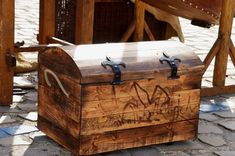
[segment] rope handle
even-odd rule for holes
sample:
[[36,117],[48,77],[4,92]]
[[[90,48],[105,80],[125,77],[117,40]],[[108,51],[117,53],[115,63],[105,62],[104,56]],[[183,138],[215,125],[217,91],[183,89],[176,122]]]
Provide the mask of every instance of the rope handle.
[[45,69],[44,71],[45,81],[46,79],[46,83],[50,88],[52,86],[50,82],[49,83],[48,74],[51,74],[56,81],[62,91],[66,96],[68,99],[69,97],[69,93],[66,91],[58,77],[53,71],[49,69]]

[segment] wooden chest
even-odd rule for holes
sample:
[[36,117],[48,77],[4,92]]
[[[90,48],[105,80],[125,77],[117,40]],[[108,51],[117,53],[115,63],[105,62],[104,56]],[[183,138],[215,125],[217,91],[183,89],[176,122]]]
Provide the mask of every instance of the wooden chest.
[[[116,150],[177,141],[192,139],[197,137],[198,117],[200,98],[200,90],[203,65],[199,58],[187,47],[179,42],[167,41],[157,41],[153,42],[123,43],[71,46],[65,47],[51,48],[41,53],[39,57],[39,112],[38,127],[50,137],[76,155],[87,155]],[[171,60],[170,63],[161,59]],[[162,54],[164,53],[170,57],[168,58]]]

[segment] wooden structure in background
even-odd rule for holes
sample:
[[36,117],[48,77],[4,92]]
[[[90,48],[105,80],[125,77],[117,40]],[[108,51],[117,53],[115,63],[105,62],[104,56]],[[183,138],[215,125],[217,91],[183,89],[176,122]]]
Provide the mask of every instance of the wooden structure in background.
[[16,62],[15,61],[13,56],[14,48],[14,0],[0,0],[0,105],[8,105],[12,103],[13,89],[13,66],[14,68]]
[[235,93],[235,85],[227,86],[225,86],[226,72],[228,59],[228,55],[229,55],[235,67],[235,51],[233,43],[231,39],[231,34],[233,22],[233,18],[235,9],[235,1],[233,0],[223,0],[222,9],[219,27],[218,38],[207,56],[204,61],[205,67],[205,72],[208,67],[215,56],[215,63],[213,79],[213,87],[211,88],[203,88],[202,91],[202,96],[210,96],[228,93]]
[[[76,155],[88,155],[117,150],[163,143],[193,139],[197,136],[198,122],[198,116],[200,101],[200,92],[201,82],[204,66],[198,56],[189,48],[179,42],[169,41],[157,41],[153,42],[143,42],[103,44],[74,46],[55,48],[51,48],[39,54],[39,100],[38,111],[39,115],[38,124],[38,128],[58,143],[63,146]],[[105,68],[101,66],[101,62],[106,60],[107,55],[115,62],[121,59],[126,65],[126,67],[119,66],[121,71],[121,79],[125,83],[118,85],[111,85],[114,78],[113,70],[109,67]],[[162,64],[159,59],[163,57],[162,51],[164,51],[170,56],[181,59],[181,62],[176,61],[178,68],[177,78],[169,78],[171,71],[167,62]]]
[[[44,0],[40,0],[40,20],[39,39],[39,43],[45,44],[48,36],[54,36],[73,43],[78,44],[97,43],[116,42],[120,42],[132,41],[133,33],[135,29],[135,21],[134,14],[135,4],[128,0],[49,0],[51,1]],[[170,25],[166,19],[166,17],[164,20],[156,18],[161,16],[156,16],[151,13],[146,12],[146,18],[145,22],[147,33],[145,33],[143,38],[146,40],[164,40],[169,38],[173,36],[179,36],[182,42],[183,41],[183,37],[179,22],[177,17],[166,13],[163,15],[168,14],[165,16],[172,18]],[[160,15],[162,13],[159,11]]]

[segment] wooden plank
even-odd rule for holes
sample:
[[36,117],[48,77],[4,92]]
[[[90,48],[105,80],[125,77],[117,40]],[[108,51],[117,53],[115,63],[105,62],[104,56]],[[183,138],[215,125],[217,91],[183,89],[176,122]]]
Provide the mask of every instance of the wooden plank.
[[135,21],[132,21],[132,22],[129,26],[126,31],[123,35],[120,41],[121,42],[127,42],[129,38],[130,38],[133,33],[134,33],[136,24]]
[[205,66],[204,70],[204,74],[205,73],[210,64],[213,59],[217,54],[219,51],[221,42],[218,38],[212,47],[210,51],[207,55],[203,62]]
[[8,66],[6,62],[6,56],[9,52],[9,54],[13,54],[14,50],[14,9],[15,5],[14,4],[14,0],[0,0],[0,24],[1,22],[0,29],[0,72],[1,70],[0,79],[0,105],[8,105],[12,103],[13,89],[13,68]]
[[220,21],[219,34],[220,40],[221,40],[219,53],[217,53],[215,61],[215,65],[213,79],[213,85],[216,86],[224,86],[225,82],[227,65],[229,50],[230,41],[232,28],[234,12],[234,4],[233,0],[227,0],[222,2],[223,3],[222,8]]
[[92,135],[86,136],[82,136],[80,141],[81,145],[80,152],[81,155],[85,155],[98,153],[130,148],[137,147],[145,146],[147,145],[164,143],[178,141],[186,140],[195,138],[197,135],[197,130],[198,120],[194,118],[193,120],[183,121],[154,126],[131,129],[116,131],[109,132],[101,134]]
[[225,86],[217,87],[215,86],[211,88],[202,88],[201,91],[201,96],[205,97],[208,96],[212,96],[224,94],[234,94],[235,92],[235,85],[231,85],[229,86]]
[[59,47],[61,45],[53,45],[43,44],[39,44],[41,45],[36,45],[24,46],[16,48],[14,50],[15,53],[26,52],[42,52],[49,48],[57,46],[55,47]]
[[[193,90],[185,90],[177,86],[184,86],[183,83],[176,82],[177,85],[172,85],[171,82],[164,84],[163,82],[155,83],[156,81],[141,80],[141,81],[132,83],[119,86],[113,86],[103,85],[97,86],[84,86],[82,89],[83,97],[82,101],[83,105],[82,116],[82,134],[88,134],[101,133],[105,131],[110,131],[118,129],[123,129],[136,127],[147,126],[155,124],[160,124],[168,122],[175,115],[173,114],[178,114],[177,120],[183,120],[192,118],[197,116],[200,99],[200,94],[199,89]],[[199,79],[198,77],[197,82],[199,86],[200,84]],[[189,82],[191,84],[191,88],[196,86]],[[154,84],[162,84],[164,85],[159,86]],[[167,119],[168,116],[170,119]]]
[[144,33],[144,29],[145,13],[145,9],[143,3],[142,4],[141,0],[135,0],[135,16],[136,24],[136,28],[134,36],[134,41],[142,41],[143,39]]
[[75,34],[75,44],[85,44],[92,43],[93,41],[93,28],[94,14],[95,0],[76,0],[77,4],[76,15],[76,24],[75,29],[76,27]]
[[[127,129],[138,128],[148,126],[159,125],[167,123],[175,122],[180,121],[194,119],[198,117],[199,107],[199,103],[194,104],[190,103],[190,105],[186,106],[177,106],[173,107],[165,106],[161,107],[158,109],[153,109],[136,111],[135,112],[134,107],[132,112],[125,112],[118,114],[108,114],[104,116],[99,117],[87,118],[83,118],[82,120],[81,135],[87,135],[104,133],[106,132]],[[131,107],[133,106],[128,106]]]
[[156,40],[148,25],[147,22],[144,22],[144,29],[148,36],[150,40],[151,41],[155,41]]
[[[74,79],[79,81],[81,76],[81,75],[76,64],[74,63],[73,59],[62,50],[59,48],[49,48],[49,49],[39,54],[39,66],[42,65],[49,69],[53,70],[53,72],[62,73]],[[39,68],[41,68],[40,66]]]
[[[169,42],[167,41],[163,42],[144,42],[121,44],[108,44],[86,45],[82,45],[74,47],[61,47],[74,61],[79,68],[82,76],[82,83],[110,82],[113,78],[113,73],[111,68],[105,69],[102,65],[101,67],[101,62],[106,60],[106,56],[110,57],[116,61],[122,61],[126,63],[126,68],[120,67],[122,72],[122,79],[125,80],[147,78],[153,78],[156,76],[155,73],[169,74],[171,70],[167,63],[162,64],[159,60],[163,55],[163,51],[169,55],[174,56],[181,59],[181,63],[176,63],[180,65],[179,66],[178,72],[180,75],[197,72],[202,72],[203,68],[203,65],[199,58],[189,49],[183,45],[178,42]],[[94,52],[99,51],[99,54]]]
[[214,24],[218,24],[221,6],[221,0],[213,0],[215,1],[207,0],[161,0],[155,1],[157,0],[143,0],[143,2],[170,13],[177,16],[184,17],[190,19],[197,19],[203,21],[207,21],[210,23]]
[[75,45],[71,43],[60,39],[55,37],[49,37],[48,41],[49,39],[49,43],[55,43],[63,45],[67,46],[65,45],[69,46],[73,46]]
[[173,93],[166,93],[169,91],[157,88],[156,92],[153,94],[151,94],[152,92],[148,90],[148,92],[143,91],[142,95],[140,95],[142,90],[139,89],[135,94],[131,95],[127,93],[126,97],[113,97],[115,96],[107,97],[111,99],[106,99],[95,101],[94,101],[92,96],[90,97],[91,101],[83,101],[83,118],[87,118],[103,116],[111,114],[117,114],[130,112],[143,110],[158,109],[162,107],[167,108],[179,106],[187,106],[190,104],[196,104],[200,102],[200,94],[199,89],[193,90],[182,91],[178,91]]
[[55,17],[56,10],[55,6],[56,0],[40,0],[40,16],[39,21],[40,19],[39,26],[39,39],[38,37],[39,44],[48,44],[48,40],[49,36],[55,36],[55,31],[56,19],[56,15]]
[[166,77],[160,76],[159,76],[155,79],[148,79],[132,81],[127,81],[122,85],[117,85],[113,86],[109,84],[97,84],[83,85],[82,91],[83,97],[83,102],[91,101],[110,100],[114,99],[115,98],[122,98],[136,96],[136,90],[139,91],[138,95],[146,95],[148,90],[149,97],[152,95],[154,91],[157,91],[165,89],[168,94],[171,93],[179,91],[187,90],[198,89],[200,88],[201,80],[201,75],[197,74],[199,75],[193,74],[195,75],[186,75],[182,76],[178,79],[167,79]]
[[78,155],[79,151],[79,139],[77,136],[76,138],[72,136],[68,133],[56,125],[52,122],[43,117],[44,116],[39,115],[38,118],[38,126],[37,124],[38,129],[45,133],[46,135],[64,147],[68,150],[72,152],[73,154]]
[[73,137],[78,138],[80,133],[80,112],[81,106],[80,101],[78,101],[73,98],[67,98],[58,92],[50,90],[43,86],[39,85],[39,106],[38,112],[40,116],[42,116],[54,124],[62,129],[67,133],[68,133],[73,136]]
[[[57,81],[56,79],[51,73],[47,73],[45,76],[45,71],[49,69],[42,65],[40,65],[38,77],[39,77],[39,85],[41,85],[51,89],[51,90],[61,94],[62,95],[64,95],[62,88],[68,93],[69,97],[69,98],[73,98],[77,100],[80,100],[81,98],[81,87],[79,83],[79,80],[73,79],[67,75],[63,74],[64,73],[59,73],[52,70],[51,70],[53,73],[57,78]],[[51,86],[51,87],[48,86],[48,82]],[[47,76],[48,81],[47,83],[46,78]],[[61,86],[58,84],[61,83]]]

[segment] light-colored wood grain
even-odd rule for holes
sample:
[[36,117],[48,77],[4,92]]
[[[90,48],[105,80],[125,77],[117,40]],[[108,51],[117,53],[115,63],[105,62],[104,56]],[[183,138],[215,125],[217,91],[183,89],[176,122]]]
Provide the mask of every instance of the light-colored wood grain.
[[0,72],[1,70],[0,79],[0,105],[9,105],[12,103],[13,89],[13,68],[7,65],[6,59],[6,55],[9,54],[13,54],[14,50],[14,5],[14,0],[1,0],[0,5],[0,55]]
[[95,4],[95,0],[76,0],[77,4],[76,13],[76,24],[75,29],[76,27],[75,34],[75,44],[84,44],[93,43],[93,32],[94,14]]
[[56,17],[55,12],[56,14],[56,10],[55,6],[56,0],[40,0],[40,9],[39,26],[39,36],[38,40],[40,44],[48,44],[49,42],[48,40],[50,36],[55,36]]
[[186,140],[195,138],[197,134],[197,128],[198,120],[189,120],[187,121],[183,121],[155,126],[144,127],[140,128],[131,129],[116,131],[108,132],[108,133],[86,136],[81,136],[80,153],[82,155],[86,155],[108,151],[124,149],[149,145],[177,141]]
[[228,57],[230,45],[230,41],[232,28],[234,12],[234,4],[235,4],[233,0],[225,0],[227,1],[223,1],[222,11],[222,15],[220,19],[219,36],[221,42],[220,43],[220,52],[216,55],[214,71],[213,80],[213,85],[216,86],[220,86],[220,87],[225,85],[226,71],[227,67]]

